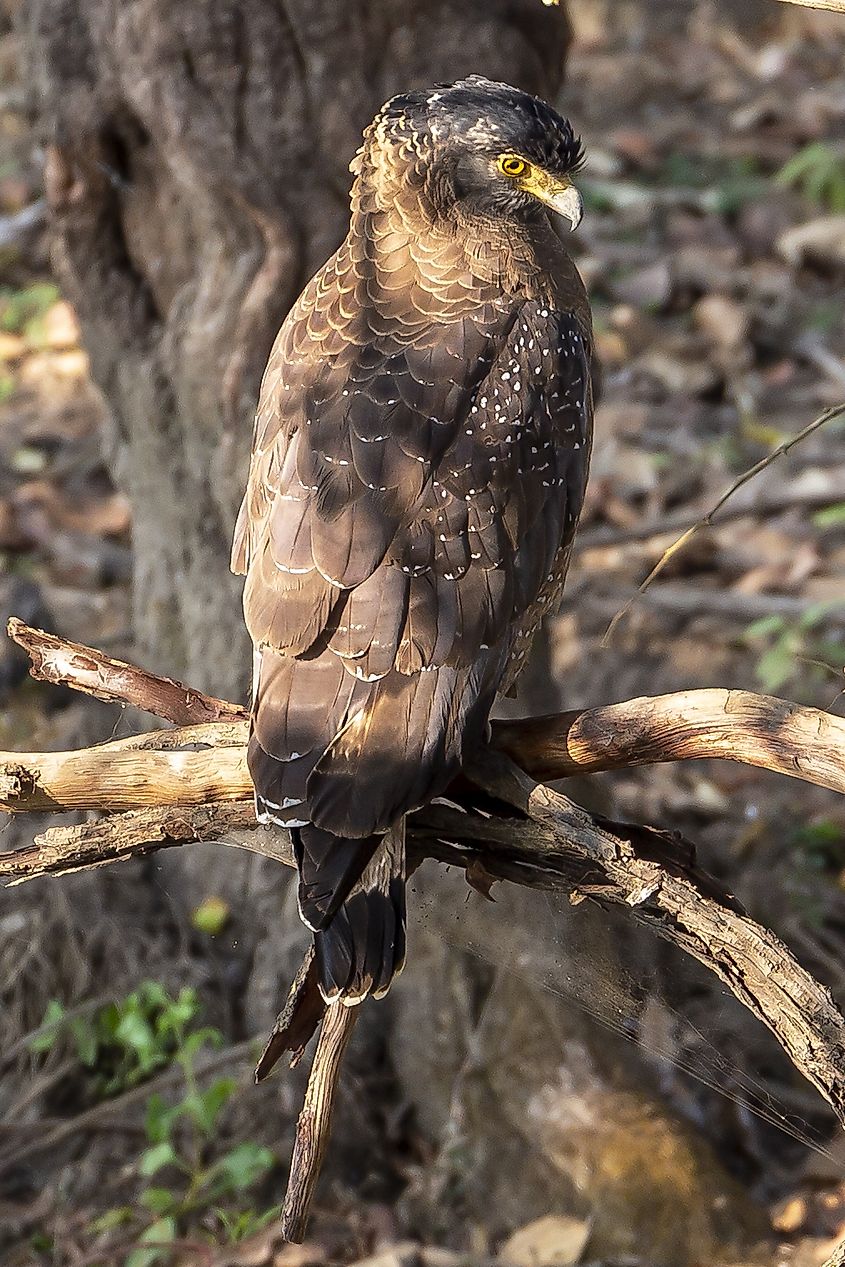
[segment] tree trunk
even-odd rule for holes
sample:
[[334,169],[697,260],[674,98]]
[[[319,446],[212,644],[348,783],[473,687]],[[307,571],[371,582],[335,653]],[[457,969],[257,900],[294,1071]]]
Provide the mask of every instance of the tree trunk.
[[134,527],[134,623],[139,655],[156,668],[233,699],[244,693],[250,659],[240,611],[240,583],[228,571],[229,543],[245,472],[260,376],[275,333],[303,284],[339,243],[348,217],[349,166],[362,130],[382,101],[394,92],[479,71],[554,98],[560,87],[570,32],[564,10],[531,0],[207,0],[197,4],[161,0],[30,0],[25,12],[37,49],[31,76],[47,142],[47,190],[53,218],[56,269],[81,321],[95,376],[112,408],[111,461],[117,482],[131,495]]
[[[557,98],[570,33],[564,8],[534,0],[24,0],[34,55],[30,78],[43,128],[56,270],[80,318],[93,372],[112,411],[110,454],[115,477],[133,501],[135,658],[230,700],[244,697],[251,656],[240,610],[240,583],[228,571],[229,542],[244,481],[260,375],[277,328],[302,286],[340,241],[347,221],[348,169],[362,130],[382,101],[396,91],[478,72]],[[518,1052],[528,1030],[517,1006],[525,991],[506,983],[498,990],[434,931],[415,933],[408,971],[382,1012],[370,1012],[378,1035],[392,1020],[394,1060],[400,1083],[441,1149],[407,1201],[406,1219],[432,1225],[438,1202],[452,1227],[481,1214],[474,1204],[486,1195],[497,1208],[495,1231],[502,1232],[530,1214],[575,1203],[587,1214],[607,1203],[601,1241],[616,1250],[655,1249],[656,1261],[671,1261],[666,1241],[647,1232],[652,1210],[674,1213],[676,1173],[644,1181],[628,1218],[617,1212],[624,1184],[603,1188],[612,1145],[585,1153],[580,1140],[550,1136],[526,1162],[532,1143],[514,1124],[527,1113],[525,1095],[587,1098],[607,1119],[616,1114],[615,1083],[600,1061],[630,1072],[630,1053],[612,1055],[605,1035],[576,1018],[564,1044],[588,1052],[591,1071],[581,1079],[554,1026],[536,1011],[531,1086],[510,1094],[498,1074],[499,1053]],[[298,928],[288,879],[268,863],[245,865],[198,850],[187,904],[203,893],[226,893],[243,916],[242,931],[252,950],[243,1006],[251,1027],[268,1021],[295,955],[290,930]],[[468,1172],[477,1186],[458,1211],[438,1187],[457,1112],[474,1138],[478,1162]],[[691,1205],[701,1205],[705,1188],[716,1193],[739,1236],[748,1223],[744,1202],[727,1179],[689,1148]],[[706,1256],[723,1237],[719,1220],[707,1218],[689,1250]],[[460,1066],[470,1050],[484,1078],[468,1079],[447,1060],[426,1064],[445,1044]],[[655,1109],[665,1139],[686,1159],[685,1131]],[[448,979],[470,1007],[455,1011],[439,986]],[[533,691],[544,712],[554,710],[542,674]],[[625,1084],[629,1104],[641,1093],[632,1077]],[[566,1066],[576,1070],[569,1090],[560,1082]],[[637,1121],[654,1116],[647,1095]]]

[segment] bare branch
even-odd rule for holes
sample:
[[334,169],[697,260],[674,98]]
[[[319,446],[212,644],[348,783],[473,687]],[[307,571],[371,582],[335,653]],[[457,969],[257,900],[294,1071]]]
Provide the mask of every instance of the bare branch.
[[[845,719],[747,692],[694,691],[525,721],[495,723],[492,748],[479,751],[466,776],[500,804],[496,813],[476,809],[478,794],[465,780],[451,787],[448,802],[433,803],[409,818],[410,866],[427,857],[501,880],[624,905],[639,920],[709,968],[770,1029],[801,1072],[818,1088],[845,1125],[845,1022],[828,993],[802,967],[775,935],[749,918],[734,898],[697,866],[693,847],[677,834],[642,826],[613,823],[591,814],[530,776],[550,778],[652,762],[712,756],[739,760],[845,792]],[[245,723],[234,718],[126,740],[74,754],[8,754],[0,759],[0,778],[6,803],[18,808],[144,804],[96,823],[49,829],[27,849],[0,856],[0,878],[12,881],[90,867],[198,840],[215,840],[293,864],[285,832],[256,826],[245,763]],[[285,1050],[297,1057],[323,1016],[323,1028],[298,1133],[285,1216],[285,1235],[300,1237],[326,1143],[340,1062],[358,1010],[323,1007],[309,960],[303,968],[258,1067],[261,1078]],[[104,656],[97,664],[99,688],[112,691],[111,669]],[[117,665],[119,684],[139,685],[131,666]],[[65,656],[67,683],[76,682],[76,663]],[[90,662],[81,647],[86,690]],[[162,798],[179,793],[183,800],[170,806]],[[230,708],[224,701],[210,701],[211,709]]]
[[[775,698],[739,691],[705,689],[641,698],[597,708],[532,719],[494,722],[492,742],[535,778],[550,779],[639,765],[702,758],[731,759],[845,793],[845,719]],[[219,722],[138,736],[87,749],[63,753],[0,753],[0,808],[13,812],[97,809],[111,811],[148,807],[204,805],[209,802],[244,801],[253,795],[246,763],[247,722]]]
[[107,745],[65,753],[0,754],[0,808],[12,812],[46,811],[51,812],[92,809],[112,811],[147,806],[203,804],[209,801],[244,800],[252,796],[252,785],[246,765],[246,746],[209,748],[199,751],[162,751],[148,747],[127,750]]
[[557,715],[494,723],[492,743],[535,779],[552,780],[574,775],[672,761],[707,758],[728,759],[767,769],[845,794],[845,718],[777,698],[716,688],[685,691]]
[[826,410],[803,429],[792,436],[738,477],[722,494],[708,512],[694,523],[665,550],[658,561],[627,603],[612,619],[604,635],[602,645],[607,646],[616,627],[634,605],[639,595],[644,593],[672,560],[703,527],[711,526],[717,513],[738,491],[763,470],[825,424],[845,414],[845,401]]
[[341,1064],[359,1013],[358,1006],[348,1007],[338,1003],[325,1009],[318,1042],[309,1076],[304,1102],[297,1124],[287,1190],[282,1210],[281,1225],[282,1234],[287,1241],[302,1243],[316,1183],[328,1148],[335,1098],[341,1070]]
[[155,852],[160,849],[200,841],[216,841],[271,857],[288,865],[293,865],[293,856],[286,833],[262,827],[256,823],[253,803],[247,802],[229,802],[135,810],[105,818],[98,822],[52,828],[36,836],[32,845],[0,856],[0,881],[15,884],[46,875],[57,876]]
[[[845,0],[781,0],[781,2],[809,8],[828,10],[840,13],[845,13]],[[837,1263],[841,1262],[845,1262],[845,1256],[841,1260],[837,1258]],[[829,1267],[826,1263],[825,1267]]]
[[246,711],[239,705],[215,699],[171,679],[154,674],[85,646],[67,641],[32,627],[13,617],[6,623],[9,636],[25,650],[32,660],[31,675],[37,679],[70,686],[104,700],[130,704],[180,725],[222,720],[236,720],[246,717]]

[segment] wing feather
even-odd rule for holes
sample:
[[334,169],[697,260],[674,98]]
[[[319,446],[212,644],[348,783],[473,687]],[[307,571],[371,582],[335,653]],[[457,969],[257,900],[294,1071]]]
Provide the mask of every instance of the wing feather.
[[587,467],[591,416],[588,337],[575,317],[530,300],[474,300],[467,282],[449,279],[447,261],[426,259],[439,295],[424,290],[400,262],[377,279],[368,253],[344,247],[307,289],[281,331],[261,389],[250,478],[233,546],[233,566],[246,571],[245,607],[249,629],[261,652],[249,761],[261,801],[286,807],[281,813],[342,837],[370,836],[446,785],[460,764],[464,741],[480,732],[515,645],[554,597],[582,499]]

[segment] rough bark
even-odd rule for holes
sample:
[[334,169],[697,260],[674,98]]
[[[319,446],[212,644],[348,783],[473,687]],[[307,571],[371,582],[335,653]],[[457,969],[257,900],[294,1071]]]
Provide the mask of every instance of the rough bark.
[[214,0],[198,5],[159,0],[28,0],[24,12],[37,51],[31,76],[47,145],[47,188],[60,281],[79,314],[95,377],[105,393],[114,421],[112,464],[117,480],[130,494],[133,508],[135,633],[145,662],[230,698],[242,696],[250,661],[239,608],[239,584],[228,572],[228,546],[243,481],[259,378],[276,329],[304,282],[340,241],[347,216],[348,167],[366,123],[383,100],[395,91],[479,71],[554,98],[560,86],[569,33],[565,10],[528,0]]

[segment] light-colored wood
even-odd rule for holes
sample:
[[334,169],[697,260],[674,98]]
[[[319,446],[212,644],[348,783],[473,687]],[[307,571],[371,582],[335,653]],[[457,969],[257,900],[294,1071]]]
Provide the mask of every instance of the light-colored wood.
[[33,677],[56,684],[66,684],[105,701],[119,700],[181,725],[246,717],[243,706],[208,696],[175,680],[148,672],[127,662],[108,656],[96,649],[69,641],[27,625],[13,616],[6,624],[8,636],[26,651],[32,662],[30,672]]
[[708,758],[727,759],[773,771],[845,794],[845,718],[774,697],[716,688],[684,691],[556,715],[494,724],[493,743],[535,778],[545,780],[661,762]]
[[326,1009],[301,1111],[297,1123],[288,1184],[281,1217],[282,1236],[295,1244],[303,1241],[313,1194],[329,1142],[334,1105],[342,1061],[360,1010],[358,1006],[349,1007],[338,1002]]
[[[493,723],[493,743],[535,778],[547,780],[647,764],[706,758],[731,759],[845,793],[845,719],[832,714],[751,692],[707,689],[672,693],[546,717]],[[97,809],[115,811],[146,807],[246,800],[253,795],[246,760],[247,722],[234,721],[157,732],[87,749],[61,753],[0,753],[0,808],[13,812]],[[213,745],[190,751],[189,744]]]
[[790,3],[802,7],[827,10],[845,14],[845,0],[781,0],[782,3]]
[[95,809],[114,811],[146,807],[243,800],[252,797],[253,789],[246,765],[246,747],[217,747],[194,751],[164,751],[141,748],[136,750],[104,746],[64,753],[0,754],[0,808],[12,812],[53,811]]

